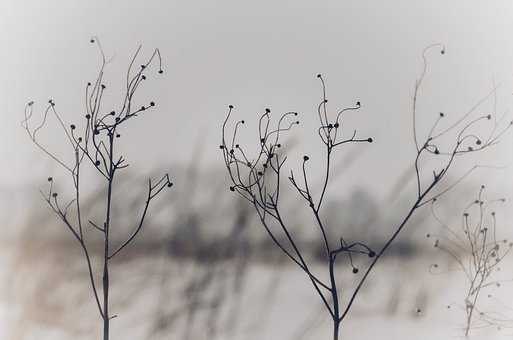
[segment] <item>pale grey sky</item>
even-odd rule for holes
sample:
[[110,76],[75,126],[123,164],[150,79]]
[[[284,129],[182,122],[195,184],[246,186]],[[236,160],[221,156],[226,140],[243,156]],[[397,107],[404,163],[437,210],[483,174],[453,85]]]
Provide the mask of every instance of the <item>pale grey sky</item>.
[[[316,107],[320,97],[320,87],[315,75],[322,72],[327,80],[331,110],[361,101],[364,107],[352,123],[364,135],[374,136],[376,143],[369,147],[345,178],[348,186],[356,185],[377,190],[394,181],[411,163],[414,151],[411,135],[411,106],[413,87],[422,67],[421,53],[424,47],[437,41],[446,45],[447,55],[430,54],[430,69],[419,105],[420,115],[431,115],[443,111],[455,117],[472,106],[493,87],[493,81],[502,84],[498,93],[498,111],[511,109],[513,65],[513,45],[510,41],[513,30],[513,3],[509,1],[183,1],[27,1],[3,0],[0,5],[0,32],[2,71],[1,90],[3,102],[0,149],[2,186],[12,189],[29,179],[38,184],[46,177],[52,164],[33,147],[19,124],[26,101],[34,100],[42,106],[49,99],[53,97],[66,120],[82,115],[82,97],[85,83],[93,78],[99,62],[97,51],[87,42],[93,34],[100,37],[107,54],[115,57],[106,74],[107,83],[121,80],[131,54],[140,43],[148,55],[155,46],[161,49],[166,73],[151,84],[141,97],[145,101],[156,100],[159,110],[133,124],[132,139],[127,144],[128,158],[146,172],[159,165],[188,160],[200,138],[205,144],[205,166],[222,165],[219,150],[219,129],[228,104],[235,104],[238,114],[249,120],[266,107],[278,112],[294,110],[300,112],[304,125],[294,133],[297,137],[308,136],[307,141],[316,142]],[[497,150],[492,161],[501,164],[509,163],[511,148],[507,145]],[[508,171],[494,173],[497,183],[511,191],[512,185]],[[314,152],[316,144],[302,146],[308,152]],[[136,152],[142,145],[152,152]],[[492,108],[489,101],[483,107],[483,112]],[[115,86],[111,86],[114,95],[120,95]],[[56,143],[53,136],[48,143]]]

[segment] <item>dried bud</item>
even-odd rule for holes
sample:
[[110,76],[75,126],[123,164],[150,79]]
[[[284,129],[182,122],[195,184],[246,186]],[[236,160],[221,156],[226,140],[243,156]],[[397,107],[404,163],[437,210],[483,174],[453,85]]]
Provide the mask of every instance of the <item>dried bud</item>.
[[163,70],[161,69],[157,72],[160,74],[164,73],[163,72]]
[[228,109],[233,109],[234,107],[234,106],[230,104],[228,107],[230,108]]
[[91,115],[90,114],[86,114],[85,117],[86,119],[90,119],[91,117]]
[[75,128],[77,127],[73,124],[70,125],[71,130],[77,129]]
[[229,190],[230,188],[230,191],[234,192],[235,191],[235,187],[234,186],[230,186]]
[[353,274],[357,274],[359,270],[357,270],[359,269],[355,267],[354,266],[352,270]]
[[303,158],[303,159],[305,162],[309,160],[309,157],[305,155]]
[[98,159],[95,163],[95,164],[97,167],[100,166],[100,162]]
[[373,142],[373,138],[369,138],[368,137],[367,142],[372,143]]
[[153,106],[151,107],[155,106],[155,102],[151,101],[153,102],[150,102],[150,106]]
[[371,250],[368,254],[369,257],[372,258],[376,256],[376,253],[375,252]]
[[146,76],[144,75],[142,75],[141,78],[142,80],[146,80]]
[[167,187],[172,187],[173,185],[173,183],[172,182],[168,182]]
[[52,182],[53,180],[53,178],[52,177],[48,177],[47,180],[48,182]]
[[56,198],[58,195],[57,193],[52,193],[52,197]]

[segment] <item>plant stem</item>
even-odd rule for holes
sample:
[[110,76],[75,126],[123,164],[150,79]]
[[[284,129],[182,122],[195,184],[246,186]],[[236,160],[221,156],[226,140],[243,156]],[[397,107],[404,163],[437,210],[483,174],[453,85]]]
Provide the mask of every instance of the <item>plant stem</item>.
[[339,310],[338,291],[337,289],[334,268],[336,258],[336,254],[329,253],[329,269],[330,279],[331,291],[333,303],[333,313],[332,318],[333,316],[334,330],[334,335],[333,339],[338,340],[339,326],[341,321],[339,316],[340,312]]
[[112,192],[112,188],[115,170],[113,163],[114,135],[114,130],[109,135],[109,172],[108,181],[107,202],[107,206],[104,230],[104,261],[103,284],[104,301],[103,314],[103,340],[109,340],[109,328],[110,324],[109,309],[109,236],[111,212]]
[[339,338],[339,332],[340,320],[335,320],[334,318],[334,327],[333,340],[338,340]]

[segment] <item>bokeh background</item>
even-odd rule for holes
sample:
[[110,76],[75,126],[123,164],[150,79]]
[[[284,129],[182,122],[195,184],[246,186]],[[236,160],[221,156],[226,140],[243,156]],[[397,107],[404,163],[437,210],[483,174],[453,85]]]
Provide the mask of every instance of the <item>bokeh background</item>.
[[[0,280],[0,338],[5,339],[98,339],[100,321],[90,294],[84,262],[71,236],[45,205],[38,191],[45,188],[48,175],[58,179],[63,192],[68,184],[60,169],[34,146],[21,126],[25,104],[33,99],[37,115],[51,97],[65,121],[74,122],[84,115],[83,99],[86,82],[94,80],[100,63],[98,51],[88,40],[98,35],[110,61],[105,76],[108,87],[107,106],[121,101],[123,79],[131,56],[141,43],[143,57],[160,48],[165,74],[153,77],[137,95],[143,105],[154,99],[158,108],[124,130],[123,152],[131,165],[118,184],[116,216],[120,235],[127,233],[142,204],[146,178],[168,171],[176,185],[151,208],[150,219],[137,243],[113,265],[112,308],[118,316],[112,323],[113,339],[319,339],[330,335],[330,324],[306,277],[270,244],[251,207],[230,192],[219,149],[221,125],[230,103],[236,106],[235,114],[249,123],[245,135],[249,144],[258,114],[268,107],[274,112],[298,111],[302,124],[289,135],[290,155],[286,168],[299,169],[298,160],[306,153],[320,166],[311,168],[312,177],[321,177],[322,149],[317,133],[317,106],[323,94],[316,73],[325,75],[331,111],[362,101],[362,109],[348,120],[348,126],[376,141],[370,145],[349,147],[338,152],[324,213],[335,238],[339,233],[380,245],[412,204],[415,193],[412,168],[415,152],[412,134],[412,100],[415,83],[422,71],[422,49],[433,43],[444,43],[446,54],[428,53],[428,72],[419,99],[419,132],[426,134],[439,111],[454,120],[478,104],[475,114],[490,113],[510,119],[513,69],[512,18],[513,4],[509,1],[260,1],[256,2],[234,1],[1,1],[0,6],[1,75],[0,174],[1,261]],[[372,276],[341,335],[355,339],[423,339],[446,338],[460,335],[464,312],[446,309],[448,304],[461,299],[466,281],[424,235],[439,228],[428,209],[419,212]],[[496,169],[478,169],[446,197],[439,212],[446,221],[457,222],[458,215],[484,183],[487,197],[511,197],[513,190],[511,136],[506,135],[499,146],[455,166],[452,179],[456,180],[475,164],[494,165]],[[314,267],[323,270],[318,236],[302,212],[302,203],[291,194],[284,204],[294,230]],[[41,135],[46,145],[58,154],[70,155],[59,129],[50,127]],[[101,209],[102,183],[92,178],[85,190],[92,215]],[[512,287],[506,283],[495,294],[506,304],[498,306],[504,320],[513,320]],[[501,237],[511,238],[511,204],[506,204],[498,211]],[[511,338],[513,330],[489,327],[477,330],[474,336],[489,339]],[[350,287],[356,277],[342,269],[340,280]],[[503,264],[504,279],[513,279],[511,262]],[[430,263],[439,262],[443,273],[430,273]],[[431,176],[430,163],[425,163],[426,176]]]

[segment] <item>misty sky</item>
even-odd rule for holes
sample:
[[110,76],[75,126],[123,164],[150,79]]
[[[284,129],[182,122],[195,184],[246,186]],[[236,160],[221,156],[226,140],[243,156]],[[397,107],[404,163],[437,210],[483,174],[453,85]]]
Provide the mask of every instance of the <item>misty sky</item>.
[[[3,0],[0,4],[0,34],[2,67],[1,92],[3,103],[0,130],[1,184],[5,194],[24,184],[34,185],[43,182],[53,168],[51,162],[35,149],[20,126],[25,103],[33,99],[41,110],[48,99],[53,98],[67,122],[83,116],[83,95],[86,82],[92,80],[99,65],[98,51],[89,43],[90,36],[99,35],[108,56],[114,56],[106,75],[111,103],[122,95],[114,84],[122,80],[131,55],[140,43],[146,56],[156,47],[160,48],[163,58],[165,74],[150,81],[140,96],[142,104],[154,99],[159,109],[130,126],[125,146],[128,159],[145,173],[154,168],[190,160],[194,151],[202,148],[203,168],[222,166],[219,152],[220,128],[228,103],[237,106],[236,114],[250,121],[268,106],[275,112],[296,111],[301,114],[303,125],[292,134],[308,142],[301,149],[313,154],[318,148],[316,136],[316,109],[321,93],[316,74],[323,73],[327,81],[329,103],[332,111],[362,101],[362,110],[349,122],[363,137],[372,136],[377,142],[361,148],[363,152],[346,177],[346,186],[361,186],[383,191],[384,183],[392,183],[412,163],[415,152],[411,135],[411,106],[414,83],[421,70],[423,48],[435,42],[445,43],[447,53],[443,56],[434,52],[429,54],[429,71],[419,104],[422,117],[434,117],[441,111],[456,117],[470,108],[493,87],[494,82],[501,85],[497,94],[497,111],[504,112],[512,108],[513,46],[511,42],[513,1],[461,1],[157,1],[25,1]],[[498,165],[510,163],[510,139],[485,160]],[[493,173],[495,183],[510,193],[513,185],[507,170]],[[47,142],[58,149],[62,146],[56,136],[47,135]],[[482,106],[482,111],[491,110],[494,105],[489,101]]]

